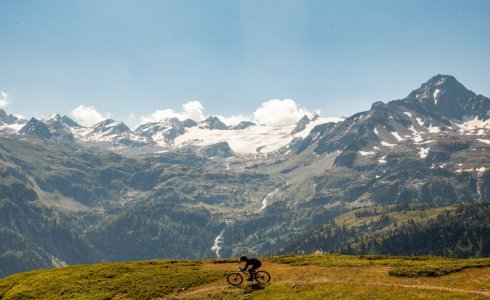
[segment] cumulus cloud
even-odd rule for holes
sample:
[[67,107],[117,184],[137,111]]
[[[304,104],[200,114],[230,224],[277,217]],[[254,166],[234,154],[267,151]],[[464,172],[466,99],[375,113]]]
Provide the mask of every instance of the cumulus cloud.
[[218,117],[222,122],[229,126],[234,126],[239,124],[240,122],[245,121],[252,121],[251,117],[247,116],[244,116],[240,114],[239,115],[235,115],[227,117],[220,115]]
[[88,106],[80,105],[71,111],[71,116],[79,123],[85,126],[91,126],[95,124],[108,118],[109,118],[110,114],[106,114],[104,115],[100,113],[92,106]]
[[169,118],[177,118],[182,121],[186,119],[191,119],[197,122],[205,120],[204,112],[204,108],[202,104],[198,101],[189,101],[182,106],[183,112],[176,112],[175,110],[171,109],[158,110],[148,115],[142,116],[140,119],[141,123],[156,122]]
[[4,108],[9,105],[10,101],[7,93],[3,91],[0,91],[0,109],[3,108]]
[[[251,116],[245,116],[241,114],[229,116],[218,115],[217,117],[224,123],[229,126],[233,126],[237,125],[242,121],[251,121],[257,124],[276,126],[287,126],[296,124],[304,115],[312,116],[312,112],[297,104],[294,100],[290,99],[278,100],[280,99],[274,99],[263,102]],[[140,117],[140,123],[157,122],[169,118],[177,118],[180,120],[191,119],[197,122],[203,121],[206,117],[203,105],[198,101],[192,101],[185,103],[182,107],[182,111],[178,112],[172,109],[157,110],[150,114]],[[319,110],[314,112],[319,114]]]
[[204,109],[203,105],[198,101],[190,101],[183,105],[184,113],[184,114],[188,116],[186,117],[195,121],[201,121],[205,119],[205,117],[203,113]]
[[302,107],[297,104],[294,100],[290,99],[281,100],[277,99],[273,99],[262,103],[258,109],[254,112],[252,118],[255,123],[260,124],[275,126],[283,126],[294,125],[298,121],[305,115],[312,115],[309,111]]

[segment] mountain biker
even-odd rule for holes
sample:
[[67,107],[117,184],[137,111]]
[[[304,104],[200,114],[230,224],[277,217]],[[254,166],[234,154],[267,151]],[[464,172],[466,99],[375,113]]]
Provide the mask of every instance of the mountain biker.
[[246,256],[241,256],[240,258],[240,262],[244,262],[246,263],[244,268],[239,270],[246,272],[246,271],[249,266],[253,266],[249,269],[249,278],[246,280],[249,281],[253,281],[253,275],[256,270],[261,267],[262,264],[259,259],[255,258],[249,258]]

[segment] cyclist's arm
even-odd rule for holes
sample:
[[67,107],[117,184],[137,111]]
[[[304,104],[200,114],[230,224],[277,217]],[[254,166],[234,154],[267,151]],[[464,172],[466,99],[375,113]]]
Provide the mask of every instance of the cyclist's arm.
[[243,271],[246,271],[249,265],[251,265],[248,261],[245,266],[243,266],[245,267],[239,270]]

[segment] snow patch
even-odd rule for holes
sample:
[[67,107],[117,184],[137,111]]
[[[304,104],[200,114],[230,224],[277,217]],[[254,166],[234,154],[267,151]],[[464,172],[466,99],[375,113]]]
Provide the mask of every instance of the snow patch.
[[391,144],[384,141],[381,141],[381,145],[388,147],[393,147],[397,145],[395,144]]
[[423,138],[419,135],[416,136],[412,139],[417,143],[419,143],[423,141]]
[[419,151],[420,149],[419,154],[420,158],[422,159],[426,158],[429,152],[430,148],[430,147],[426,148],[420,148]]
[[439,89],[435,89],[434,93],[433,94],[434,102],[437,106],[438,99],[439,94],[440,96],[441,90]]
[[412,118],[412,114],[409,112],[404,112],[404,114],[411,118]]
[[424,125],[424,123],[422,119],[420,118],[416,118],[416,120],[418,124],[418,125],[423,127]]
[[378,159],[378,162],[382,164],[386,164],[387,163],[386,159],[387,155],[386,155],[382,156],[382,157]]
[[[464,117],[464,122],[459,124],[454,124],[459,128],[459,132],[462,133],[470,134],[474,131],[479,130],[484,130],[483,133],[485,132],[485,129],[490,129],[490,119],[484,121],[477,118],[479,117],[475,117],[472,119],[468,117]],[[483,132],[479,131],[478,134],[482,133]]]
[[394,131],[390,133],[399,141],[399,142],[404,140],[405,139],[401,137],[398,133],[399,132]]
[[479,173],[484,173],[486,171],[486,167],[479,167],[481,168],[477,168],[476,171]]
[[433,125],[431,124],[428,129],[429,129],[429,132],[432,133],[439,133],[441,131],[439,127],[435,126],[431,126]]
[[272,200],[274,196],[278,191],[278,189],[275,189],[274,191],[267,194],[262,201],[262,206],[260,208],[261,211],[265,209],[269,204],[270,200]]
[[490,144],[490,140],[488,139],[476,139],[479,141],[486,144]]
[[362,156],[373,155],[376,153],[372,151],[358,151],[358,153]]

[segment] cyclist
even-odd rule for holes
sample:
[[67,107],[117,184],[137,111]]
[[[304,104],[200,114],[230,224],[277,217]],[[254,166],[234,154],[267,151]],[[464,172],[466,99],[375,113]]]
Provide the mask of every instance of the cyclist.
[[240,262],[244,262],[246,263],[244,268],[240,270],[245,272],[249,266],[253,266],[249,269],[249,278],[246,280],[249,281],[253,281],[253,275],[256,270],[261,267],[262,264],[261,263],[259,259],[255,258],[249,258],[246,256],[241,256],[240,258]]

